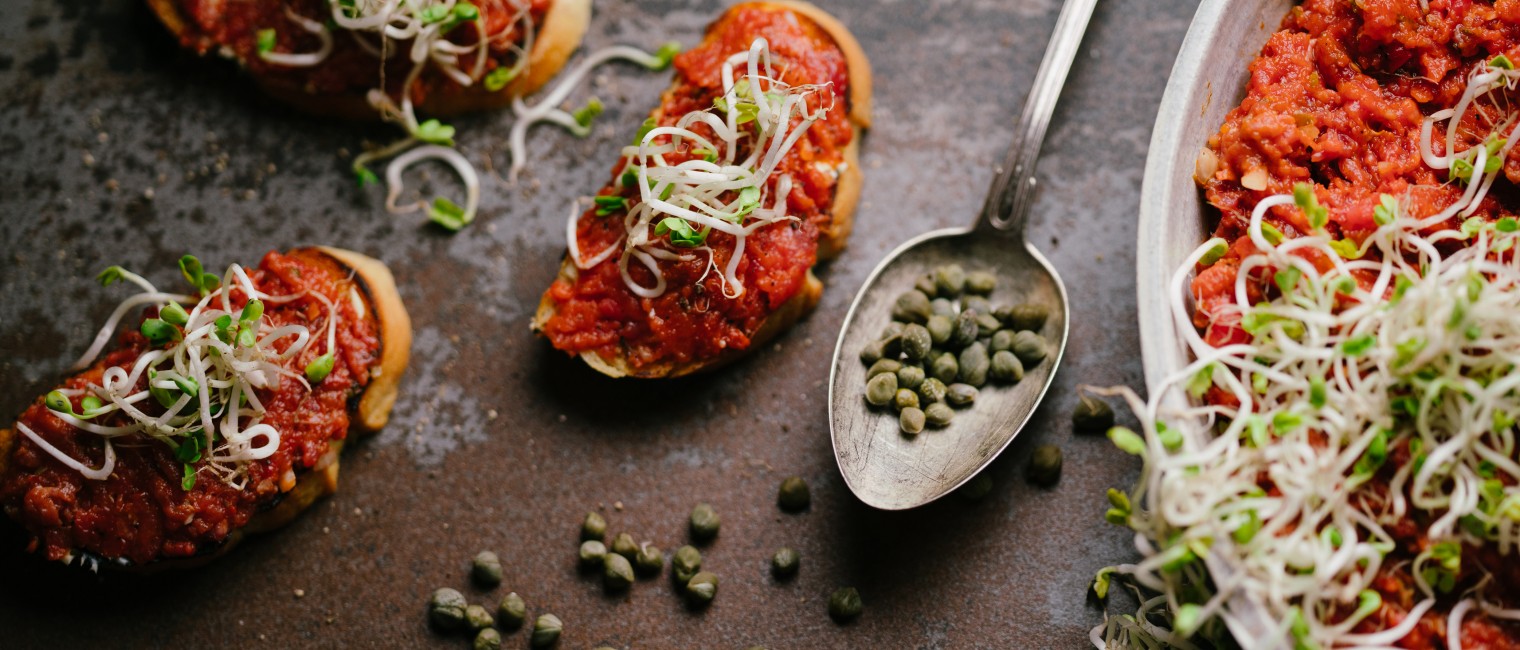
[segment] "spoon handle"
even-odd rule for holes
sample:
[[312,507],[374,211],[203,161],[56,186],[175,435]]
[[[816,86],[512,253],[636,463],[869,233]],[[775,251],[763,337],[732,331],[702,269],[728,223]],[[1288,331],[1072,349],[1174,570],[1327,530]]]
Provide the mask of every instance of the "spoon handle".
[[1034,175],[1037,159],[1058,98],[1081,42],[1097,0],[1066,0],[1061,11],[1015,133],[1015,139],[993,183],[975,228],[979,230],[990,228],[1022,237],[1023,226],[1035,196],[1036,180]]

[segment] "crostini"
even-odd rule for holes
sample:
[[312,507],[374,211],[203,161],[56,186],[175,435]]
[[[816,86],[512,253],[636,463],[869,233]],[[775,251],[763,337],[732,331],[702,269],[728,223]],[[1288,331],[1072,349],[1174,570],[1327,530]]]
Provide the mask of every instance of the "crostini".
[[857,147],[870,118],[871,78],[869,65],[857,41],[836,19],[806,2],[748,2],[731,8],[709,27],[701,44],[674,58],[675,78],[656,109],[613,168],[612,179],[587,210],[573,210],[567,229],[568,250],[556,279],[543,296],[532,325],[554,345],[608,376],[674,377],[722,366],[777,335],[816,307],[823,286],[811,271],[818,261],[834,258],[845,245],[862,186]]

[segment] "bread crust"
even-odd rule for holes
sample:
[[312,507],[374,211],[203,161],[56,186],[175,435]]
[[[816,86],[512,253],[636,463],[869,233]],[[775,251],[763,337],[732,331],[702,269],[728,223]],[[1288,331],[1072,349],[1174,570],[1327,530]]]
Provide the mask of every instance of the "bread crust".
[[[375,314],[380,336],[380,360],[374,369],[355,410],[351,428],[361,433],[374,432],[385,424],[395,400],[398,384],[408,364],[412,336],[410,320],[389,269],[377,259],[349,250],[324,246],[307,249],[322,253],[353,273],[362,291],[366,307]],[[269,509],[253,515],[244,527],[233,530],[213,552],[182,559],[159,560],[147,565],[123,565],[117,562],[106,561],[99,564],[139,573],[154,573],[165,570],[197,567],[223,556],[249,535],[271,531],[285,526],[321,498],[337,491],[343,439],[330,441],[327,453],[309,470],[302,472],[291,489],[281,495],[279,502]],[[15,433],[9,429],[0,429],[0,475],[8,468],[15,443]]]
[[[556,0],[547,11],[535,34],[533,47],[529,54],[529,65],[526,72],[497,92],[489,91],[481,84],[430,94],[415,109],[422,114],[445,117],[506,107],[516,98],[530,95],[540,89],[562,69],[569,57],[579,47],[589,24],[592,0]],[[266,77],[250,75],[261,90],[278,101],[310,115],[356,121],[379,121],[381,116],[369,103],[364,93],[326,94],[310,93],[301,88],[274,82]],[[182,42],[195,37],[195,26],[183,13],[177,0],[147,0],[149,7],[170,32]]]
[[[791,0],[772,0],[747,4],[782,8],[812,21],[830,37],[845,57],[847,72],[850,76],[849,113],[853,136],[843,152],[844,166],[836,183],[832,217],[828,226],[820,230],[817,257],[820,262],[835,259],[843,249],[853,226],[854,215],[862,192],[863,178],[859,163],[859,143],[865,130],[870,124],[871,96],[871,72],[869,63],[857,40],[838,20],[810,3]],[[750,346],[742,350],[731,349],[714,358],[684,363],[657,364],[636,369],[629,365],[624,355],[607,360],[594,351],[581,352],[579,356],[591,368],[609,377],[672,378],[720,368],[729,364],[773,339],[812,311],[820,300],[823,285],[810,268],[803,285],[794,296],[769,315],[751,338]],[[556,311],[555,303],[546,292],[539,304],[531,326],[540,331]],[[573,283],[579,273],[567,255],[563,260],[557,278]],[[662,95],[661,107],[667,103],[673,88]],[[654,114],[660,118],[660,108]]]

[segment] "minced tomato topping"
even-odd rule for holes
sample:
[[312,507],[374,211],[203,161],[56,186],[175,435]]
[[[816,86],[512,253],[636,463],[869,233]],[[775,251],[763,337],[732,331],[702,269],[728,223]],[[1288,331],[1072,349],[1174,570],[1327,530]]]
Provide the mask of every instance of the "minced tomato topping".
[[[30,549],[57,561],[84,551],[102,558],[143,564],[162,559],[186,558],[213,551],[253,516],[274,506],[300,475],[312,469],[328,454],[333,442],[345,439],[349,426],[348,402],[367,384],[380,356],[379,331],[371,305],[358,314],[350,296],[357,283],[346,269],[320,252],[300,250],[287,254],[271,252],[248,274],[258,291],[279,296],[306,294],[290,302],[266,303],[264,317],[269,326],[301,325],[325,331],[329,308],[311,294],[326,296],[338,309],[335,364],[326,378],[309,388],[288,377],[274,390],[261,390],[255,395],[267,409],[262,421],[281,433],[280,445],[270,457],[246,464],[246,488],[238,489],[204,471],[188,492],[182,486],[182,464],[167,444],[136,434],[114,439],[117,462],[111,475],[102,481],[85,478],[24,437],[19,437],[5,473],[0,475],[0,507],[31,535]],[[17,419],[60,451],[93,467],[101,466],[104,448],[101,436],[79,430],[52,414],[39,399]],[[103,372],[112,367],[130,368],[149,346],[136,327],[124,330],[117,349],[101,357],[92,367],[69,379],[60,388],[79,389],[101,384]],[[322,351],[310,345],[283,366],[299,374]],[[247,299],[236,293],[238,309]],[[145,401],[145,410],[159,408]],[[147,389],[144,377],[138,390]]]
[[[555,347],[570,353],[594,352],[605,358],[624,357],[632,369],[709,360],[730,350],[745,350],[767,317],[799,293],[816,258],[821,230],[831,227],[835,186],[853,130],[848,118],[849,79],[844,53],[820,27],[783,7],[746,5],[731,10],[710,28],[703,43],[675,58],[676,80],[653,117],[660,126],[671,126],[689,112],[713,109],[715,99],[723,95],[720,68],[731,55],[748,51],[756,38],[766,38],[779,80],[792,86],[832,84],[808,99],[809,111],[833,107],[807,130],[766,182],[769,194],[783,174],[792,177],[792,188],[786,200],[788,214],[799,220],[770,224],[749,235],[736,274],[746,290],[736,297],[726,297],[720,272],[710,272],[706,253],[682,261],[663,260],[658,263],[669,288],[660,296],[646,299],[631,292],[620,273],[615,256],[578,273],[574,279],[557,279],[546,293],[557,311],[541,328]],[[626,233],[621,213],[598,217],[592,208],[580,218],[575,235],[582,254],[618,245]],[[707,239],[716,267],[722,269],[734,255],[736,237],[715,231]],[[639,189],[618,182],[627,158],[613,166],[613,180],[600,193],[639,200]],[[633,280],[643,286],[655,284],[652,273],[636,263],[628,268]],[[699,156],[687,148],[665,157],[673,165]],[[706,125],[689,127],[701,134]],[[655,143],[670,143],[663,135]]]

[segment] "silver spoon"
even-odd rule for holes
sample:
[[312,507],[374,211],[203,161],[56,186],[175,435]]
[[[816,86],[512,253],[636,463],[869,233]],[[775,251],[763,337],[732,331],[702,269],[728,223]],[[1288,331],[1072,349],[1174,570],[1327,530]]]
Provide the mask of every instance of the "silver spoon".
[[[1058,273],[1023,235],[1023,227],[1035,194],[1035,164],[1055,105],[1097,0],[1066,0],[1005,161],[998,172],[977,222],[970,229],[954,228],[928,232],[901,245],[884,259],[867,279],[847,314],[834,355],[829,403],[834,451],[843,477],[856,496],[870,506],[888,510],[901,510],[923,505],[953,491],[984,468],[1015,438],[1045,395],[1066,347],[1069,311],[1066,292]],[[940,265],[958,263],[968,271],[986,269],[998,275],[998,289],[991,297],[992,304],[1036,303],[1047,307],[1051,315],[1040,332],[1050,344],[1046,360],[1027,370],[1018,384],[985,386],[973,407],[957,410],[953,422],[943,430],[928,429],[914,437],[902,434],[896,412],[870,408],[863,398],[867,369],[857,357],[862,348],[876,339],[890,318],[897,296],[913,288],[916,280]]]

